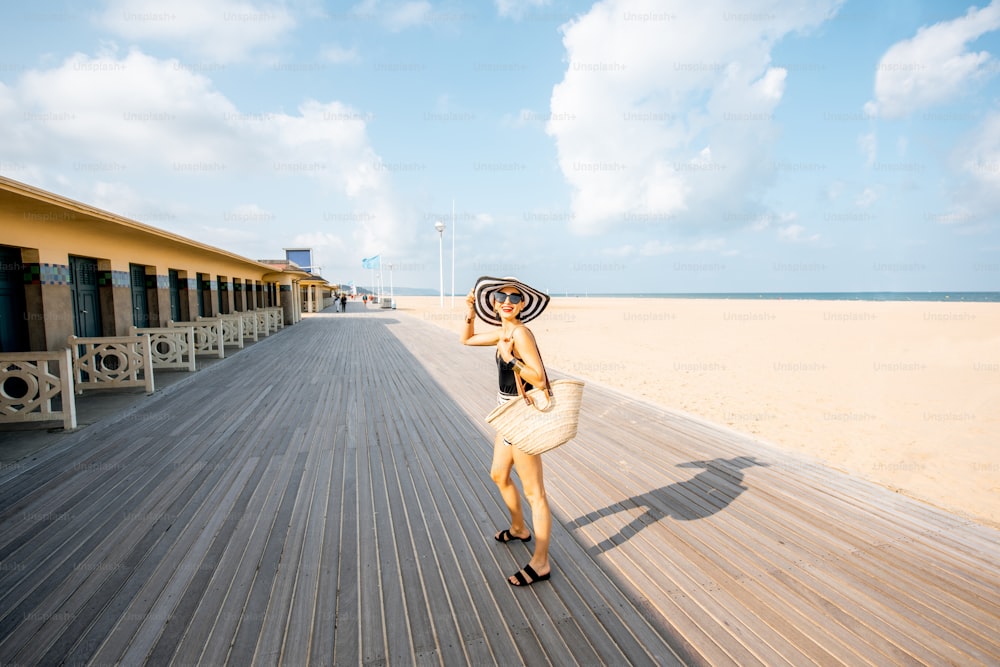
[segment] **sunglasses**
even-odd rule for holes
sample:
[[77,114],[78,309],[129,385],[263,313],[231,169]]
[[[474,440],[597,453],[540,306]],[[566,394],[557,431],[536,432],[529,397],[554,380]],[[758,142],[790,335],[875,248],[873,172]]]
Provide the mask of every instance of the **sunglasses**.
[[494,293],[493,298],[498,303],[503,303],[508,300],[512,305],[516,305],[524,300],[524,297],[520,294],[515,293],[511,294],[498,291]]

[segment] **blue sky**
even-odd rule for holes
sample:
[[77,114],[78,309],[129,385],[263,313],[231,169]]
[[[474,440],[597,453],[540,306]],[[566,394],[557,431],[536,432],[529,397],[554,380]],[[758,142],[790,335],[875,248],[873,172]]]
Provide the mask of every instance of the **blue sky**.
[[43,1],[0,9],[0,174],[253,258],[281,257],[285,247],[311,247],[327,280],[370,284],[360,259],[379,254],[395,285],[434,288],[439,280],[437,219],[444,220],[445,289],[450,290],[454,244],[456,290],[462,295],[478,275],[516,275],[552,293],[770,291],[998,290],[1000,278],[1000,0],[869,3],[856,0],[640,1],[496,0],[492,2],[264,0],[106,0],[97,2]]

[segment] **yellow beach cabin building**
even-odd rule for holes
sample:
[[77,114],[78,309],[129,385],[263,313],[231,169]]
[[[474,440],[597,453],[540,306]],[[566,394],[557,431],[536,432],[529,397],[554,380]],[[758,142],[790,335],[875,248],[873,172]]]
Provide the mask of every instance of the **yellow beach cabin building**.
[[129,327],[164,327],[170,321],[186,321],[280,306],[284,325],[299,321],[304,305],[318,311],[331,297],[332,288],[324,281],[283,260],[254,261],[0,176],[0,352],[54,350],[65,346],[69,335],[84,337],[127,335]]
[[[66,398],[95,382],[105,386],[144,386],[151,393],[153,370],[160,367],[195,370],[195,355],[223,356],[226,346],[243,348],[244,340],[256,340],[300,320],[304,312],[316,312],[331,304],[335,287],[287,260],[256,260],[250,259],[0,176],[0,421],[42,421],[57,418],[70,425]],[[67,388],[67,374],[76,379],[72,388]]]

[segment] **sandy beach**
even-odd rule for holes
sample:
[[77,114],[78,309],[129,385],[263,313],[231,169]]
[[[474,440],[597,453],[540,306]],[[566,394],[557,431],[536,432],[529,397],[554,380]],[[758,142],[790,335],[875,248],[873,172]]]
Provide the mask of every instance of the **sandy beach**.
[[[1000,522],[1000,305],[987,303],[608,298],[554,297],[546,313],[532,324],[548,368],[613,387],[666,408],[700,417],[944,508],[995,526]],[[443,309],[437,297],[396,297],[398,311],[458,332],[464,321],[464,299],[446,297]],[[477,321],[477,332],[487,327]]]

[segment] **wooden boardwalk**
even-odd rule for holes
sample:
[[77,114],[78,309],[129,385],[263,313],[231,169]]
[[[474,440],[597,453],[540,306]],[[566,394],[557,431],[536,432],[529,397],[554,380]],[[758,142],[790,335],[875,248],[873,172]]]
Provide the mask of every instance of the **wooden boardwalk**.
[[504,580],[530,557],[527,545],[497,545],[491,534],[506,525],[506,514],[488,474],[491,434],[482,418],[494,404],[495,374],[489,349],[461,347],[454,335],[409,315],[374,311],[313,316],[145,400],[115,422],[97,423],[42,451],[31,464],[0,468],[0,665],[94,664],[261,665],[392,664],[613,665],[1000,664],[1000,533],[705,423],[589,385],[578,440],[546,456],[546,483],[554,513],[553,579],[528,589],[514,590]]

